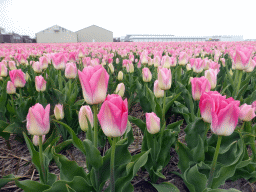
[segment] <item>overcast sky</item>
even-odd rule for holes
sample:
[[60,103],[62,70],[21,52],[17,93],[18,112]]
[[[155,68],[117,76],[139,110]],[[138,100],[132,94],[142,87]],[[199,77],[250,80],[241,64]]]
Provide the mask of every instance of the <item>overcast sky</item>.
[[232,0],[174,0],[165,1],[161,0],[154,1],[136,0],[123,1],[111,0],[95,0],[91,1],[79,0],[63,1],[57,0],[0,0],[0,27],[4,27],[7,32],[13,31],[21,35],[28,35],[35,38],[35,33],[57,24],[62,27],[75,32],[76,31],[94,24],[113,32],[114,37],[124,36],[127,34],[171,34],[177,36],[196,36],[219,35],[243,35],[244,39],[256,39],[256,27],[255,20],[256,16],[255,7],[255,0],[232,1]]

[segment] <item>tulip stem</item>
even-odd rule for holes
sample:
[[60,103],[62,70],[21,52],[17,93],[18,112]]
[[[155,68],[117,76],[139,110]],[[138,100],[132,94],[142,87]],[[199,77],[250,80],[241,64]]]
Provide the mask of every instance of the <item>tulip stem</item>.
[[248,127],[248,130],[245,130],[250,134],[249,139],[250,147],[252,151],[252,161],[255,162],[256,160],[256,155],[255,140],[255,130],[256,129],[252,128],[251,121],[249,122],[243,122],[247,124],[245,127]]
[[218,135],[218,139],[214,155],[212,163],[210,172],[209,176],[208,183],[207,187],[210,188],[211,188],[214,176],[215,169],[217,162],[217,160],[219,152],[221,142],[222,138],[222,136],[220,135]]
[[95,104],[92,106],[93,110],[94,122],[94,145],[97,149],[98,145],[98,124],[97,117],[98,111],[97,106],[98,108],[97,104]]
[[40,163],[42,171],[42,181],[41,181],[44,185],[46,182],[45,178],[46,179],[44,168],[43,154],[42,143],[42,135],[40,135],[39,138],[39,155]]
[[111,152],[110,167],[110,184],[111,192],[115,192],[115,185],[114,170],[114,166],[115,154],[116,142],[117,138],[115,136],[113,139],[111,149],[112,147]]
[[163,107],[162,116],[163,124],[165,126],[163,126],[165,130],[166,121],[165,120],[165,111],[166,97],[166,92],[164,89],[164,94]]
[[210,128],[210,123],[205,123],[206,125],[206,129],[204,134],[204,138],[207,139],[207,134]]
[[243,75],[243,71],[239,70],[237,70],[238,75],[237,73],[238,77],[237,88],[235,94],[235,98],[238,99],[240,98],[237,98],[240,87],[241,81]]

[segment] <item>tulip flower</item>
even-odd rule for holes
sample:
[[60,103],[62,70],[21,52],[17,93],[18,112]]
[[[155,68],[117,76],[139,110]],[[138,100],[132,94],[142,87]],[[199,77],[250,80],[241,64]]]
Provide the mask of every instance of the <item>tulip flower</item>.
[[211,125],[211,129],[213,132],[214,133],[218,135],[227,136],[231,135],[235,129],[237,125],[240,112],[239,105],[240,105],[240,101],[238,101],[234,100],[231,96],[231,98],[225,99],[220,99],[216,101],[216,106],[211,111],[212,120]]
[[183,66],[187,64],[188,62],[188,58],[189,58],[187,53],[185,52],[180,52],[179,57],[179,65],[182,65]]
[[207,79],[203,76],[199,78],[195,78],[191,79],[192,91],[192,96],[195,101],[201,100],[200,99],[201,95],[205,92],[209,92],[211,88],[211,85],[208,79]]
[[40,136],[45,135],[49,132],[50,128],[50,123],[49,119],[50,111],[50,104],[48,104],[44,110],[43,106],[40,104],[38,103],[31,107],[30,107],[26,118],[27,122],[27,124],[26,126],[28,131],[31,135],[35,135]]
[[[39,146],[39,136],[35,135],[34,134],[33,139],[32,141],[35,146]],[[44,143],[45,139],[45,135],[42,135],[42,143]]]
[[172,77],[171,70],[166,68],[159,67],[158,70],[159,68],[158,77],[158,82],[159,88],[163,90],[167,90],[171,88],[172,81]]
[[212,109],[215,110],[215,108],[219,100],[225,100],[226,98],[226,96],[222,96],[219,92],[215,91],[211,91],[203,93],[201,97],[200,98],[199,105],[201,116],[204,122],[211,123],[212,119],[211,112]]
[[196,58],[192,67],[194,72],[197,73],[198,73],[202,72],[204,68],[203,64],[203,60],[200,58]]
[[251,58],[252,52],[253,50],[250,48],[246,48],[239,47],[236,49],[235,56],[234,54],[232,65],[235,69],[240,70],[244,70],[249,67],[249,62]]
[[240,118],[243,121],[251,121],[255,116],[255,108],[251,105],[247,105],[246,103],[240,106],[239,120]]
[[224,68],[225,66],[225,58],[220,58],[221,63]]
[[108,85],[109,76],[106,70],[100,65],[92,67],[91,66],[84,68],[82,72],[78,69],[78,73],[80,81],[82,88],[84,100],[89,104],[98,104],[104,101],[106,97]]
[[65,77],[69,79],[75,79],[77,75],[77,68],[75,63],[68,63],[66,64],[65,73]]
[[16,70],[17,69],[16,66],[15,61],[9,61],[8,66],[9,64],[9,69],[12,70]]
[[16,88],[19,87],[24,87],[26,83],[25,77],[25,73],[23,73],[21,69],[17,69],[19,70],[13,70],[9,71],[9,75],[11,80]]
[[157,57],[154,57],[154,67],[156,67],[160,66],[161,61],[159,56],[155,56]]
[[124,72],[120,71],[118,73],[118,80],[121,81],[123,80],[123,73]]
[[152,78],[152,75],[150,70],[148,70],[150,69],[146,67],[142,69],[142,74],[144,83],[145,82],[150,82]]
[[79,114],[78,118],[79,116],[79,124],[81,129],[85,132],[87,131],[89,126],[88,123],[87,118],[89,121],[92,128],[94,125],[93,118],[93,114],[91,109],[89,105],[85,105],[86,106],[82,106],[80,109]]
[[109,63],[108,66],[110,70],[111,73],[114,73],[114,67],[112,63]]
[[144,53],[141,53],[140,58],[141,64],[145,65],[146,64],[148,63],[148,56],[146,52],[142,52]]
[[119,83],[117,86],[116,91],[115,89],[115,94],[117,94],[121,96],[122,97],[123,97],[125,90],[125,85],[123,83]]
[[41,76],[36,76],[35,79],[35,86],[37,91],[40,92],[41,91],[42,92],[46,90],[46,82],[42,76],[40,75]]
[[106,99],[102,105],[98,115],[97,114],[102,129],[105,135],[109,137],[118,137],[123,135],[126,129],[128,118],[128,105],[127,98],[123,101],[121,96],[114,94],[106,96]]
[[119,58],[116,58],[116,64],[119,64]]
[[128,66],[129,65],[127,72],[128,71],[129,73],[133,73],[134,71],[134,66],[132,62],[129,62]]
[[148,113],[144,114],[146,115],[146,123],[147,129],[150,134],[155,134],[159,132],[160,130],[160,118],[158,117],[157,116],[153,111],[152,113]]
[[6,64],[0,63],[0,76],[2,77],[6,77],[8,73],[6,72],[8,71],[6,66],[4,65]]
[[34,62],[32,65],[33,70],[37,73],[41,73],[42,71],[42,67],[40,63],[38,62]]
[[39,58],[39,63],[41,64],[41,68],[43,69],[47,69],[49,63],[50,63],[49,59],[45,56]]
[[7,87],[6,88],[7,94],[15,94],[16,92],[16,88],[12,82],[13,81],[8,81],[7,83]]
[[161,66],[165,68],[170,68],[171,64],[172,61],[171,61],[169,56],[163,56],[161,62]]
[[60,120],[64,118],[64,114],[63,105],[62,104],[59,104],[55,105],[54,111],[54,115],[57,120]]
[[208,69],[210,70],[206,70],[205,73],[205,78],[208,79],[211,85],[211,89],[214,89],[216,87],[217,81],[217,74],[218,74],[216,69]]
[[256,61],[251,59],[250,60],[248,66],[245,70],[245,72],[252,72],[254,69],[256,65]]
[[155,94],[156,98],[159,98],[164,97],[164,90],[160,89],[158,84],[158,80],[157,79],[154,83],[154,96]]

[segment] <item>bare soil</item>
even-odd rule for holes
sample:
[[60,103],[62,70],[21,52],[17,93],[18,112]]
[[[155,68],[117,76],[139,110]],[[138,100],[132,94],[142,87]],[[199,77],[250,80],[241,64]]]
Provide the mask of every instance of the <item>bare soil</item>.
[[[20,177],[25,180],[30,179],[35,181],[39,181],[39,175],[33,164],[31,162],[31,157],[28,149],[25,143],[22,143],[16,140],[15,139],[15,135],[11,135],[10,140],[11,150],[8,149],[4,139],[0,136],[0,178],[9,174],[13,174]],[[180,172],[177,166],[179,160],[176,152],[173,148],[170,150],[171,158],[169,164],[164,168],[163,173],[166,177],[165,181],[164,179],[159,179],[157,183],[168,182],[172,183],[182,192],[189,192],[182,179],[178,176],[171,172]],[[157,190],[149,183],[150,179],[148,173],[145,171],[140,170],[137,174],[132,181],[132,185],[134,186],[135,192],[157,192]],[[234,188],[239,190],[243,192],[252,192],[256,191],[256,185],[247,181],[244,179],[240,179],[234,182],[228,180],[221,188],[225,189]],[[68,159],[77,161],[78,165],[85,168],[85,158],[83,154],[77,149],[73,145],[70,148],[62,151],[61,153],[65,155]],[[132,126],[134,133],[134,143],[128,148],[132,155],[139,153],[141,149],[141,144],[143,136],[140,130],[136,125],[132,124]],[[139,104],[136,104],[131,111],[130,115],[145,120],[145,116]],[[9,182],[6,186],[1,189],[2,192],[17,192],[24,191],[16,186],[14,182]],[[59,176],[59,170],[54,162],[49,165],[49,171]],[[179,135],[179,139],[181,142],[185,142],[185,136],[184,129],[186,125],[185,124],[181,126],[181,131]],[[182,119],[180,116],[173,115],[168,119],[167,124],[178,121]],[[77,136],[81,139],[85,139],[85,134],[86,133],[82,132]],[[108,146],[107,147],[103,150],[107,150]]]

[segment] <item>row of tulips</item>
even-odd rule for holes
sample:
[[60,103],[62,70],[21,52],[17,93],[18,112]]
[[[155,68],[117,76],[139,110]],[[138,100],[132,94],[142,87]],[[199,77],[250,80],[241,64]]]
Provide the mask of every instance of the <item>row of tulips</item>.
[[[166,178],[161,172],[170,160],[170,148],[175,147],[179,157],[179,162],[178,166],[181,171],[178,175],[182,177],[190,191],[213,191],[228,179],[245,178],[253,182],[255,178],[255,128],[252,122],[255,115],[255,81],[253,69],[255,65],[254,47],[237,47],[235,51],[224,49],[232,45],[228,44],[215,44],[213,49],[200,44],[191,52],[182,50],[177,46],[176,51],[165,44],[165,53],[148,49],[143,49],[143,45],[137,45],[137,50],[131,47],[131,52],[125,49],[105,48],[87,46],[86,49],[80,46],[77,51],[42,54],[27,56],[25,49],[19,49],[14,57],[8,58],[9,53],[5,52],[5,58],[1,61],[2,92],[0,103],[7,107],[0,111],[1,115],[1,134],[8,142],[8,134],[18,132],[14,127],[23,127],[26,121],[26,129],[23,134],[32,156],[32,160],[37,168],[40,175],[40,183],[32,181],[20,181],[13,175],[6,176],[1,181],[1,186],[14,179],[18,186],[26,191],[33,191],[35,188],[40,191],[67,191],[71,188],[75,191],[101,191],[102,189],[114,191],[132,191],[133,187],[130,182],[141,166],[149,173],[151,182],[156,183],[159,177]],[[86,157],[87,170],[84,170],[75,163],[68,161],[64,156],[57,153],[72,142]],[[143,133],[142,152],[132,157],[128,149],[129,145],[133,142],[133,135],[129,120],[137,125]],[[183,121],[167,124],[166,120],[173,113],[182,115],[187,125],[186,130],[186,146],[177,140],[179,128]],[[140,102],[146,117],[146,122],[132,117],[128,117],[128,112],[135,102]],[[53,159],[60,168],[60,180],[46,169]],[[76,137],[78,125],[86,134],[86,139],[82,141]],[[54,112],[56,120],[51,120],[54,127],[50,132],[50,106],[54,106]],[[105,144],[106,138],[112,147],[102,156],[101,149]],[[26,133],[33,135],[33,143],[40,148],[38,153]],[[178,189],[170,183],[165,183],[161,187],[168,187],[174,190]],[[56,145],[60,133],[64,139],[63,144]],[[247,151],[248,145],[254,153],[250,156]],[[210,128],[213,134],[208,139],[207,134]],[[111,181],[109,187],[105,186],[107,180]],[[19,94],[15,94],[15,88],[19,88]],[[238,118],[242,122],[242,126],[238,126]],[[102,128],[98,130],[98,120]],[[221,51],[215,48],[221,46]],[[71,171],[68,165],[73,165]],[[52,102],[53,95],[56,99]],[[46,45],[48,52],[50,47]],[[123,101],[122,97],[128,98]]]

